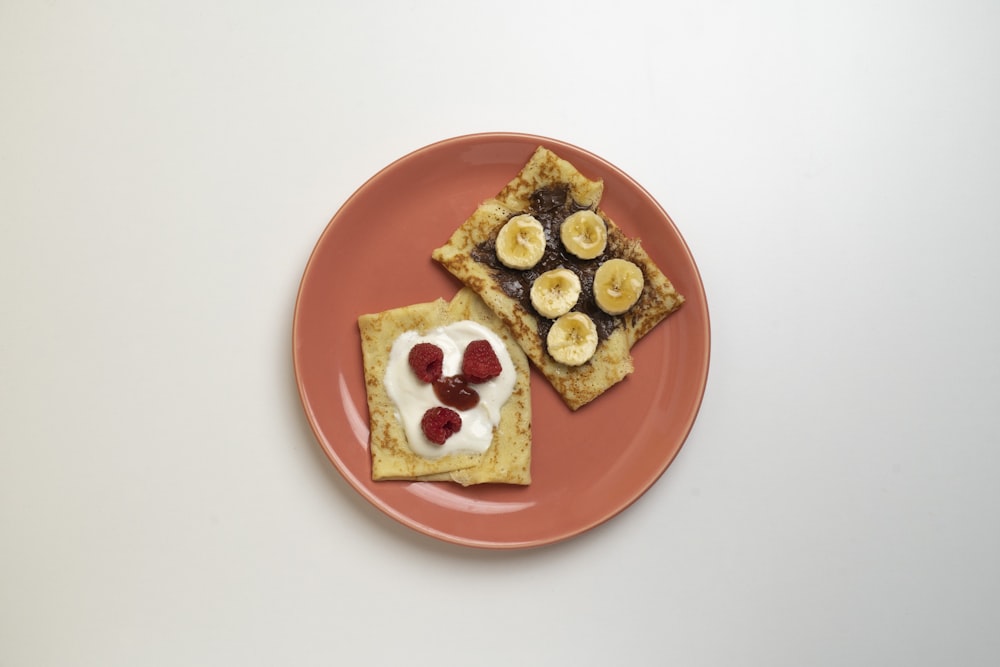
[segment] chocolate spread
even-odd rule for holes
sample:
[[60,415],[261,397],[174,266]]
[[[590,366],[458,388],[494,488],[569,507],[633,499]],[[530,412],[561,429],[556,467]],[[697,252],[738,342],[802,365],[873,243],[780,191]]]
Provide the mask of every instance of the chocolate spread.
[[589,208],[578,203],[569,196],[569,187],[565,184],[536,190],[531,196],[529,212],[542,224],[546,240],[546,249],[541,261],[530,269],[519,270],[506,267],[497,258],[495,248],[495,238],[478,245],[471,253],[472,259],[487,266],[504,292],[528,311],[536,314],[538,322],[538,333],[544,341],[553,321],[540,315],[532,307],[530,296],[531,285],[544,272],[558,268],[565,268],[574,272],[580,280],[582,289],[580,297],[573,310],[587,314],[595,323],[600,341],[606,339],[620,322],[619,318],[605,313],[597,306],[593,296],[593,281],[596,270],[608,255],[609,247],[598,257],[588,260],[581,259],[566,251],[560,239],[560,227],[563,221],[574,212]]

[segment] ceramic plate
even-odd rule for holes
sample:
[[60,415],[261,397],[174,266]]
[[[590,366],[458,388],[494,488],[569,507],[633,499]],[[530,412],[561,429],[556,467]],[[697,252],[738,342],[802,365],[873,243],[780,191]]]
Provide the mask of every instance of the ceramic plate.
[[[482,548],[524,548],[557,542],[580,534],[612,518],[639,498],[662,474],[680,450],[696,418],[707,379],[710,343],[708,308],[698,270],[686,244],[672,220],[647,191],[612,164],[580,148],[549,138],[520,134],[492,133],[462,136],[435,143],[400,158],[367,181],[342,206],[321,235],[305,269],[298,294],[293,323],[293,360],[299,392],[310,425],[329,459],[353,488],[382,512],[413,529],[447,542]],[[465,488],[448,483],[372,482],[370,476],[368,415],[357,321],[358,315],[452,296],[461,285],[430,258],[432,249],[444,243],[480,202],[493,196],[517,173],[538,145],[546,145],[591,178],[603,178],[606,187],[601,206],[627,235],[641,238],[647,251],[686,298],[685,305],[632,348],[636,370],[630,377],[575,414],[569,410],[537,371],[532,371],[533,439],[532,485],[525,487],[486,485]]]

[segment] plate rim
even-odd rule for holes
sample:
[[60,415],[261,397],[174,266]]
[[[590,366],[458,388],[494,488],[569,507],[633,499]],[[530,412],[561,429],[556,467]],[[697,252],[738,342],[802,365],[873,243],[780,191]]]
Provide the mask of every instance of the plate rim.
[[[676,459],[687,442],[704,402],[711,362],[711,321],[706,292],[700,270],[687,242],[674,221],[660,203],[645,187],[623,170],[596,153],[566,141],[538,134],[509,131],[484,131],[457,135],[437,140],[408,151],[379,168],[353,190],[335,211],[313,244],[298,284],[293,312],[292,333],[292,361],[299,401],[314,437],[326,457],[351,488],[383,514],[413,531],[447,543],[480,549],[509,550],[540,547],[560,543],[590,531],[617,516],[634,504],[659,480]],[[437,528],[407,515],[404,511],[383,501],[378,494],[364,486],[343,460],[323,444],[325,438],[312,410],[300,368],[299,349],[299,331],[303,294],[313,266],[324,240],[343,213],[384,174],[411,160],[445,146],[472,142],[492,143],[504,141],[527,142],[547,145],[558,151],[561,146],[584,154],[627,182],[658,210],[662,220],[672,227],[692,271],[699,295],[700,308],[705,324],[703,333],[704,355],[698,366],[698,386],[692,396],[694,400],[675,451],[655,468],[648,481],[637,485],[627,499],[595,517],[570,529],[557,531],[540,538],[502,541],[464,537]]]

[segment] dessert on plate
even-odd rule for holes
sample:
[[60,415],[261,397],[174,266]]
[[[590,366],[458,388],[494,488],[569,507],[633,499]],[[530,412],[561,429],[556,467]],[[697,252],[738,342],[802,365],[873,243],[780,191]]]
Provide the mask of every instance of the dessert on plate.
[[635,371],[630,351],[634,344],[682,305],[684,298],[636,240],[627,236],[600,207],[604,182],[586,177],[572,164],[540,145],[520,171],[496,196],[482,203],[442,246],[432,250],[432,258],[475,292],[508,328],[521,349],[574,411],[590,402]]
[[528,360],[507,327],[472,290],[463,287],[449,302],[443,299],[362,315],[358,318],[370,421],[370,448],[373,480],[451,481],[465,486],[484,483],[531,484],[531,408]]

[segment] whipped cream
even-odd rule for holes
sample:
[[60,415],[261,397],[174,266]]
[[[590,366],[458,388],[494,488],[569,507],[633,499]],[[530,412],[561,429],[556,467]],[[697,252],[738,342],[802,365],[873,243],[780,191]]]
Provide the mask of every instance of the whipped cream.
[[[516,382],[516,369],[504,343],[495,333],[482,325],[468,319],[433,329],[424,334],[412,330],[404,332],[395,340],[391,349],[384,381],[385,388],[396,409],[396,416],[401,422],[411,450],[420,456],[434,460],[450,454],[479,454],[485,452],[491,444],[494,430],[499,422],[501,409],[512,393]],[[489,341],[501,365],[500,375],[485,382],[471,385],[481,397],[478,404],[470,410],[457,411],[462,420],[461,429],[446,440],[443,445],[434,444],[427,439],[421,427],[421,420],[427,409],[443,405],[435,394],[432,384],[421,381],[409,366],[408,355],[413,346],[422,342],[436,344],[443,352],[442,375],[447,376],[460,374],[464,350],[470,342],[482,339]]]

